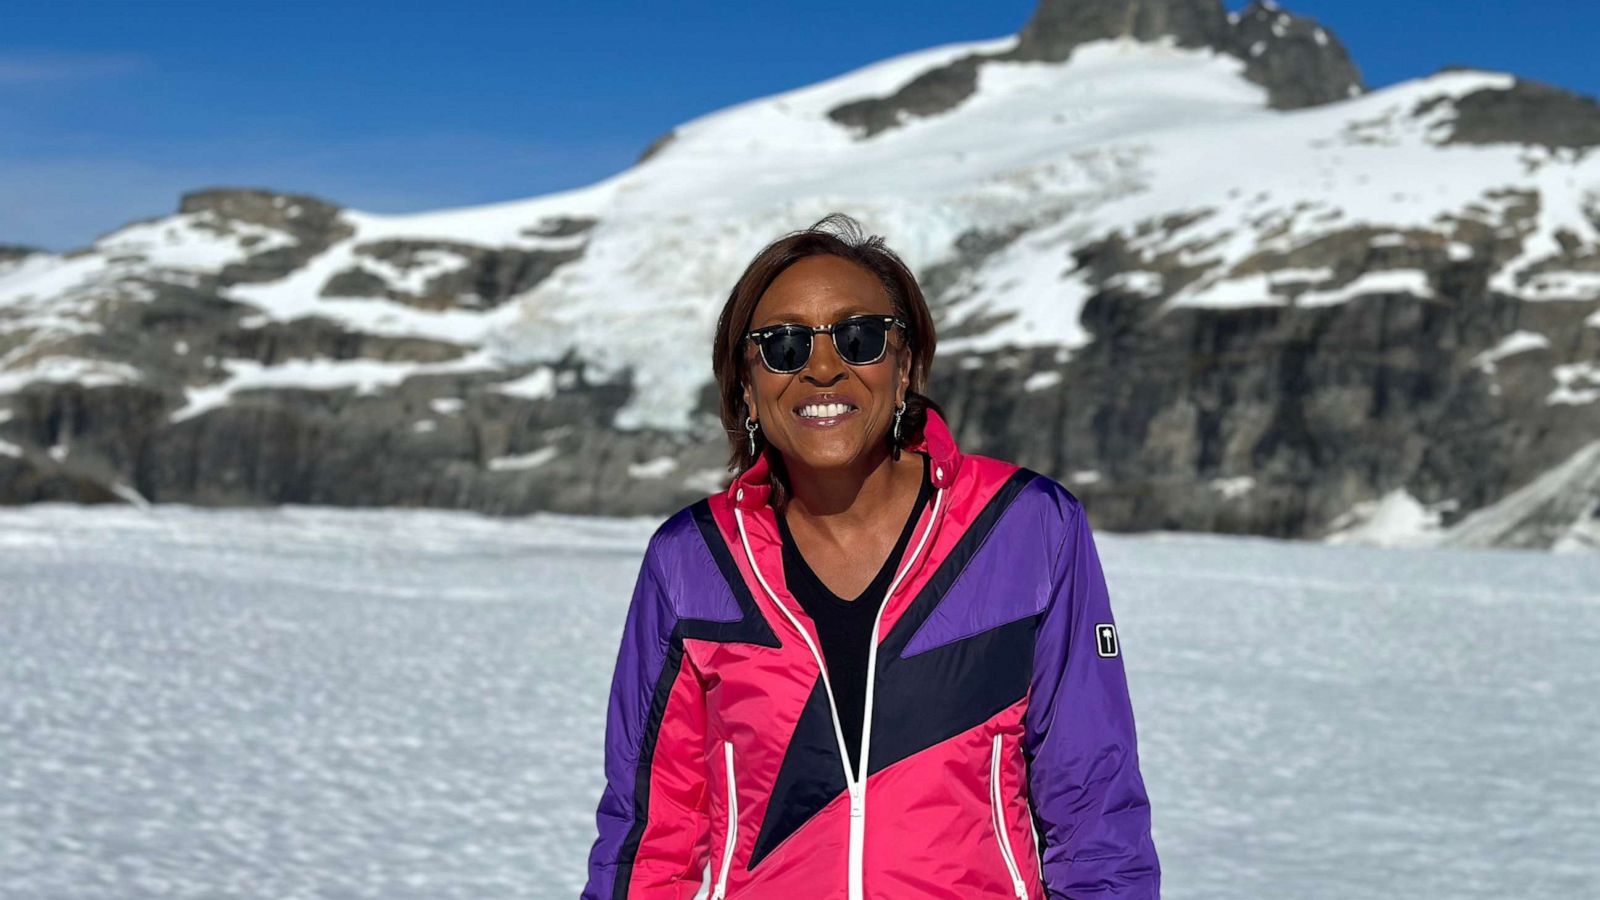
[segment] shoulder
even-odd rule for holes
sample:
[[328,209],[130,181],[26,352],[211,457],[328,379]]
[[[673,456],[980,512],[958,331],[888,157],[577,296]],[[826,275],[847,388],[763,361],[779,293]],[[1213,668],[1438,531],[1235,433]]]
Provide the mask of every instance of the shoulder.
[[1038,515],[1041,524],[1054,524],[1060,527],[1071,527],[1083,514],[1083,504],[1069,489],[1055,478],[1004,459],[970,453],[963,460],[963,475],[973,480],[976,494],[987,496],[1004,496],[1007,507]]
[[[991,507],[996,520],[1000,517],[1010,520],[1013,526],[1032,536],[1026,543],[1036,546],[1053,570],[1060,560],[1064,549],[1087,521],[1085,510],[1079,498],[1057,479],[1007,460],[974,454],[965,456],[961,476],[971,487],[969,505]],[[972,513],[975,520],[982,513]]]
[[646,560],[659,565],[667,559],[692,551],[704,543],[704,526],[712,520],[711,504],[715,496],[695,501],[676,510],[657,526],[649,538],[646,551]]

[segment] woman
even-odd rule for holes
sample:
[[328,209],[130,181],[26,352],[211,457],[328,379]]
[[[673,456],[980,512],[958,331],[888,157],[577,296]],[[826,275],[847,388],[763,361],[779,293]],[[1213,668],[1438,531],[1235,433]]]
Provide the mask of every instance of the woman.
[[879,237],[862,240],[853,220],[837,215],[773,242],[755,257],[733,289],[719,320],[713,363],[737,475],[726,490],[682,509],[657,529],[649,542],[627,617],[610,696],[605,772],[584,898],[689,898],[708,880],[712,898],[1158,898],[1159,872],[1122,661],[1101,567],[1083,507],[1060,483],[1012,463],[959,451],[937,405],[923,395],[935,344],[931,318],[913,275]]

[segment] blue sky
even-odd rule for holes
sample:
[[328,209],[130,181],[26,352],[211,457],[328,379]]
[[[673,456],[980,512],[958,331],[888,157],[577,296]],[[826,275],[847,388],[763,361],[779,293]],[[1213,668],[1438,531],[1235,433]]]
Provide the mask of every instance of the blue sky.
[[[171,213],[183,191],[217,185],[243,185],[312,193],[343,205],[385,213],[503,201],[587,184],[628,167],[650,141],[677,123],[736,102],[810,83],[888,56],[941,43],[992,38],[1016,31],[1034,8],[1032,0],[765,3],[609,2],[434,4],[282,0],[260,3],[9,0],[0,34],[0,241],[67,250],[135,219]],[[1283,0],[1286,9],[1315,17],[1346,41],[1370,86],[1383,86],[1457,63],[1506,70],[1589,94],[1600,94],[1600,69],[1584,61],[1600,28],[1600,4],[1581,0],[1460,0],[1402,3],[1367,0]]]

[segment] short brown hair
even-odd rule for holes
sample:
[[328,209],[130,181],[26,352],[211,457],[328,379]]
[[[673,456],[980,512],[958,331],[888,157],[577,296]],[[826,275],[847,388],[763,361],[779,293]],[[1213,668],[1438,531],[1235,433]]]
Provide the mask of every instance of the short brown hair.
[[[837,211],[806,228],[779,237],[757,253],[734,285],[720,315],[713,350],[713,370],[720,394],[720,415],[730,446],[729,468],[736,476],[748,470],[769,447],[763,434],[757,434],[755,455],[750,454],[744,418],[750,413],[743,400],[743,386],[749,373],[743,338],[757,306],[767,289],[788,266],[805,257],[828,254],[856,263],[876,276],[885,289],[896,315],[907,323],[906,344],[911,353],[909,380],[898,443],[891,438],[891,451],[897,460],[901,449],[921,439],[928,407],[943,415],[944,409],[924,394],[935,352],[936,338],[931,315],[920,287],[907,265],[878,235],[864,236],[857,220]],[[789,494],[781,456],[769,458],[773,505],[782,510]]]

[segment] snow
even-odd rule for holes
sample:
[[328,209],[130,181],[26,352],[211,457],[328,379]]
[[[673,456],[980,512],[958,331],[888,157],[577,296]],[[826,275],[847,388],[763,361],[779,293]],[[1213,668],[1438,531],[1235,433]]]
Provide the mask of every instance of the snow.
[[495,457],[488,460],[487,465],[490,470],[497,471],[505,471],[531,469],[539,467],[559,455],[559,448],[553,444],[525,454]]
[[1343,303],[1355,298],[1372,295],[1405,294],[1429,299],[1435,295],[1428,280],[1427,273],[1420,270],[1377,270],[1365,272],[1343,287],[1321,290],[1309,290],[1295,298],[1298,306],[1323,306]]
[[533,400],[547,399],[555,396],[557,387],[553,368],[548,367],[540,367],[523,376],[496,385],[491,389],[501,393]]
[[1060,371],[1051,370],[1032,373],[1024,381],[1022,387],[1025,392],[1032,392],[1042,390],[1057,386],[1063,378]]
[[1538,349],[1547,349],[1550,345],[1549,339],[1540,333],[1519,329],[1505,335],[1495,346],[1476,355],[1471,363],[1489,375],[1494,375],[1497,370],[1497,363],[1504,358]]
[[[1562,230],[1592,244],[1600,237],[1590,214],[1600,193],[1600,156],[1511,145],[1446,145],[1461,96],[1513,87],[1513,75],[1481,71],[1444,72],[1309,109],[1273,111],[1263,88],[1243,78],[1244,61],[1209,50],[1112,39],[1079,46],[1067,64],[1011,62],[980,66],[976,92],[954,108],[866,138],[826,116],[837,104],[889,94],[924,72],[971,53],[989,53],[1015,46],[1015,35],[906,53],[810,86],[729,106],[683,123],[651,159],[588,187],[510,202],[398,216],[343,210],[339,221],[354,231],[279,282],[233,285],[226,296],[255,307],[261,323],[321,315],[362,333],[429,338],[478,348],[490,367],[547,365],[575,350],[601,380],[631,370],[636,387],[611,424],[618,428],[689,429],[706,381],[716,316],[746,262],[767,242],[837,210],[853,214],[919,270],[950,259],[958,238],[970,232],[1023,234],[967,271],[941,307],[941,329],[987,318],[1001,324],[940,343],[952,355],[1032,347],[1081,348],[1092,339],[1079,322],[1094,288],[1070,251],[1116,234],[1145,257],[1117,286],[1158,297],[1166,261],[1203,267],[1198,279],[1166,299],[1167,305],[1333,304],[1384,291],[1433,296],[1420,270],[1371,271],[1344,288],[1324,289],[1301,269],[1275,273],[1261,266],[1262,253],[1286,253],[1337,230],[1373,228],[1377,247],[1397,246],[1401,236],[1446,241],[1452,260],[1471,256],[1454,223],[1476,219],[1524,240],[1523,252],[1494,275],[1494,289],[1531,301],[1594,298],[1598,277],[1560,264]],[[79,259],[35,254],[0,272],[0,318],[25,309],[41,327],[82,328],[81,303],[121,276],[106,254],[128,250],[150,255],[172,281],[236,258],[247,229],[221,236],[196,217],[172,217],[123,229]],[[424,266],[405,271],[383,265],[357,248],[381,240],[447,241],[485,247],[584,251],[534,288],[492,309],[421,310],[383,297],[324,297],[321,289],[337,274],[362,266],[407,291],[462,263],[455,252],[424,253]],[[533,233],[553,217],[592,218],[594,228],[565,238]],[[1511,210],[1528,190],[1539,194],[1529,218],[1515,223]],[[548,397],[542,374],[505,386]],[[1201,217],[1168,232],[1157,225],[1179,211]]]
[[1427,507],[1404,489],[1394,489],[1378,499],[1362,502],[1334,521],[1326,542],[1332,544],[1355,543],[1389,547],[1429,546],[1438,543],[1443,530],[1441,526],[1443,509]]
[[436,413],[443,415],[453,415],[458,413],[465,407],[465,402],[461,398],[449,397],[440,397],[429,400],[429,408]]
[[363,394],[375,393],[381,388],[393,386],[416,374],[462,373],[494,370],[488,353],[478,351],[456,360],[435,363],[393,362],[365,359],[334,360],[325,358],[291,359],[275,365],[266,365],[248,359],[222,359],[217,363],[230,374],[219,383],[186,388],[187,404],[171,414],[170,420],[176,422],[197,416],[228,403],[235,393],[255,388],[286,388],[312,390],[334,390],[352,388]]
[[628,466],[628,473],[630,477],[637,479],[655,479],[665,477],[678,467],[678,461],[672,456],[662,456],[644,462],[632,463]]
[[23,367],[0,371],[0,394],[14,393],[28,384],[36,381],[77,383],[86,387],[92,387],[132,382],[141,379],[141,373],[131,366],[121,363],[73,357],[52,355],[31,360]]
[[[242,261],[251,255],[293,245],[296,239],[288,233],[253,223],[224,219],[216,211],[210,209],[131,224],[100,238],[91,247],[107,258],[123,256],[141,256],[153,267],[184,269],[203,272],[214,272],[230,264]],[[246,239],[254,239],[254,243],[246,246]]]
[[1251,476],[1236,476],[1232,477],[1211,479],[1209,486],[1218,492],[1224,500],[1231,500],[1246,495],[1255,485],[1255,479]]
[[[0,834],[0,896],[133,900],[146,897],[575,897],[582,885],[600,789],[605,702],[623,619],[645,541],[660,519],[615,520],[546,515],[503,520],[463,513],[285,508],[267,510],[93,509],[50,504],[0,512],[0,612],[6,651],[0,655]],[[1396,550],[1204,535],[1096,533],[1120,631],[1167,898],[1586,897],[1600,875],[1600,786],[1593,745],[1600,728],[1592,654],[1600,641],[1600,556],[1448,549]]]
[[1552,405],[1578,405],[1591,403],[1600,400],[1600,366],[1586,361],[1555,366],[1552,370],[1552,376],[1558,385],[1546,398],[1546,403]]
[[[1470,512],[1452,527],[1444,539],[1449,545],[1463,547],[1509,546],[1514,538],[1528,530],[1531,523],[1537,523],[1554,553],[1593,553],[1600,548],[1600,516],[1594,515],[1596,490],[1600,485],[1600,441],[1594,441],[1578,450],[1566,459],[1493,504]],[[1548,533],[1549,524],[1571,522],[1563,531],[1552,535]]]

